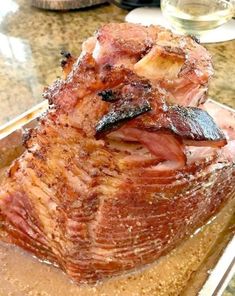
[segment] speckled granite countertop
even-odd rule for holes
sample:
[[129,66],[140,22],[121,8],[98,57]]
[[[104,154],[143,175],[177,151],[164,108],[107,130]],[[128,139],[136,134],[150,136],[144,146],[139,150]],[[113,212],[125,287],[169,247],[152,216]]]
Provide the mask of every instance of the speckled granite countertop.
[[[110,5],[103,5],[78,11],[64,12],[57,12],[45,11],[30,7],[28,0],[4,0],[4,4],[1,4],[0,13],[0,111],[0,125],[26,110],[30,107],[41,101],[41,93],[44,86],[52,82],[60,73],[59,63],[60,57],[60,49],[66,49],[77,55],[79,54],[82,41],[92,34],[100,25],[106,22],[117,21],[123,21],[126,11]],[[232,41],[223,43],[207,45],[214,58],[215,76],[211,83],[210,92],[210,96],[235,108],[235,41]]]
[[[127,12],[111,5],[103,5],[78,11],[64,12],[53,12],[45,11],[30,7],[28,0],[5,0],[0,5],[0,115],[0,125],[20,114],[42,100],[41,94],[44,86],[50,84],[56,77],[60,75],[60,50],[65,49],[70,51],[75,55],[79,54],[81,47],[82,41],[92,34],[103,23],[108,22],[123,21]],[[217,44],[210,44],[207,47],[213,56],[215,71],[215,76],[210,86],[209,95],[213,98],[219,101],[227,104],[235,108],[235,41],[231,41]],[[235,295],[235,280],[233,280],[224,295],[228,296]]]
[[42,100],[41,94],[44,86],[50,84],[55,78],[61,74],[60,67],[60,52],[62,48],[70,51],[75,55],[79,55],[83,40],[92,35],[97,28],[102,24],[106,22],[117,21],[123,21],[126,11],[110,5],[104,5],[78,11],[64,12],[56,12],[46,11],[31,7],[28,0],[4,0],[4,5],[0,4],[0,107],[0,125],[31,107]]

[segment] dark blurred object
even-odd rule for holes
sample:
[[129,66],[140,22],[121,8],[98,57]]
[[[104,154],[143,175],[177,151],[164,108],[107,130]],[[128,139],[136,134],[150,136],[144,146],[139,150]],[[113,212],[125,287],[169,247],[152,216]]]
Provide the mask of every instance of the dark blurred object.
[[77,9],[86,7],[90,7],[90,6],[99,4],[107,2],[108,1],[102,0],[30,0],[31,5],[40,8],[50,10],[66,10]]
[[122,8],[126,9],[130,9],[140,7],[157,7],[155,6],[160,7],[160,0],[149,0],[145,1],[133,0],[112,0],[108,1]]

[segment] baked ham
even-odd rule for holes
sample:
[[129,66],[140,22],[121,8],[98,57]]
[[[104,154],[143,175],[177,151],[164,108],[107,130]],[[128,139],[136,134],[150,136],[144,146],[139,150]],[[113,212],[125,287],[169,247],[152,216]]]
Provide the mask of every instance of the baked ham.
[[66,52],[63,63],[64,77],[45,90],[44,95],[51,105],[46,115],[40,118],[38,126],[24,137],[26,149],[22,156],[13,162],[1,186],[0,195],[0,217],[1,239],[24,248],[40,258],[48,260],[61,268],[77,283],[91,283],[138,268],[152,262],[169,251],[206,222],[235,193],[235,118],[233,113],[212,102],[205,102],[208,82],[212,72],[211,58],[206,49],[189,37],[178,36],[162,28],[154,26],[147,27],[129,24],[107,24],[100,28],[95,36],[85,41],[81,55],[77,60]]

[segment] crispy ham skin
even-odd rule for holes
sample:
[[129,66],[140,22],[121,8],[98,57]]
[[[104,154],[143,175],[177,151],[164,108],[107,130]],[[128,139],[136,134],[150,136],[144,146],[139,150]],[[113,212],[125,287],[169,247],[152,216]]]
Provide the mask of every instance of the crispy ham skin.
[[224,133],[219,129],[210,115],[206,111],[196,107],[187,107],[169,104],[169,99],[164,98],[165,94],[150,85],[148,81],[138,79],[133,73],[130,77],[126,78],[124,82],[120,84],[116,87],[99,93],[103,100],[111,103],[109,107],[109,111],[98,123],[96,127],[97,134],[118,128],[129,119],[138,118],[129,122],[126,126],[130,127],[134,127],[151,132],[157,132],[168,131],[182,138],[185,143],[190,143],[197,146],[212,145],[216,147],[223,147],[227,142]]
[[[76,60],[68,53],[63,54],[65,59],[62,63],[65,79],[58,80],[50,87],[45,90],[44,95],[49,101],[51,108],[39,121],[38,126],[25,137],[26,150],[22,156],[14,161],[0,187],[0,236],[2,240],[18,245],[43,259],[47,259],[61,268],[77,283],[93,283],[137,268],[153,262],[168,252],[209,219],[235,192],[234,184],[235,180],[235,121],[233,113],[222,109],[214,103],[208,102],[197,107],[204,99],[204,93],[212,71],[210,57],[205,49],[188,37],[179,37],[159,27],[145,27],[127,24],[110,24],[102,27],[95,36],[84,42],[82,55]],[[224,111],[226,115],[225,121],[221,115]]]

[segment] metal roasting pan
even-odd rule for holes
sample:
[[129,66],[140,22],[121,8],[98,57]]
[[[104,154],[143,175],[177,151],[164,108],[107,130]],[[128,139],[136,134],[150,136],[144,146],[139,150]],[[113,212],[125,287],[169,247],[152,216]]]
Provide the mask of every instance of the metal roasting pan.
[[[224,248],[219,257],[214,263],[214,267],[207,272],[208,275],[206,280],[200,289],[198,295],[203,296],[217,296],[221,295],[227,286],[232,277],[235,273],[235,236],[231,235],[229,239],[226,243]],[[29,110],[7,123],[0,127],[0,147],[1,151],[7,151],[9,147],[14,148],[12,145],[19,145],[21,142],[22,133],[24,129],[29,127],[36,126],[37,122],[36,119],[46,111],[48,107],[47,101],[44,101]],[[217,104],[224,108],[228,109],[233,112],[235,112],[233,109],[221,104],[214,101]],[[3,158],[4,156],[4,152],[0,157]],[[4,145],[6,149],[4,150]]]

